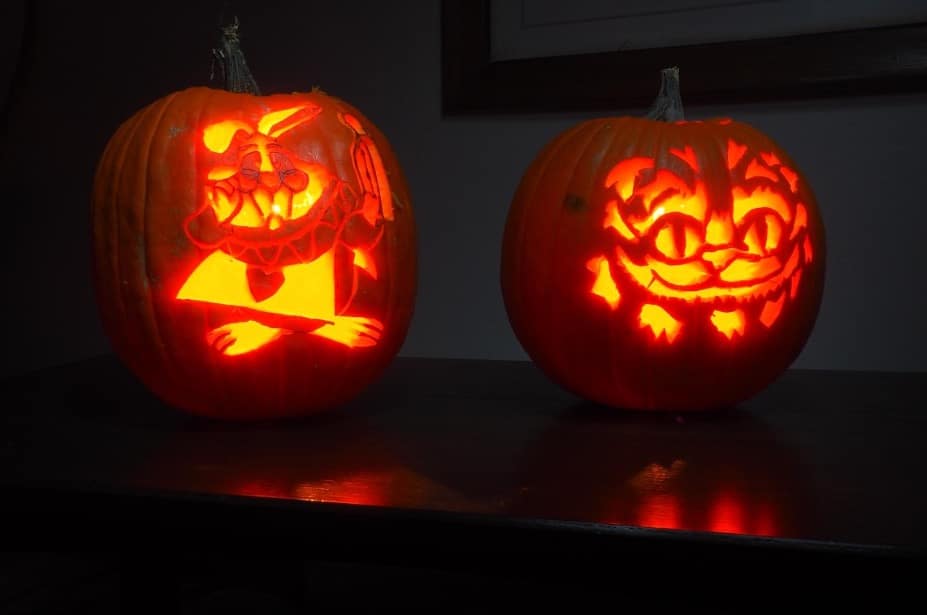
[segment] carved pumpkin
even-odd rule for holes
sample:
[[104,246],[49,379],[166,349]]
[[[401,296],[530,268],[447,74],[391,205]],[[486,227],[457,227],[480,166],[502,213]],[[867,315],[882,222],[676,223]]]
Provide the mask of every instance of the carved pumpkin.
[[102,321],[117,353],[148,387],[171,404],[201,414],[230,418],[261,418],[303,414],[342,403],[364,389],[389,363],[404,339],[412,313],[416,273],[414,225],[405,179],[387,141],[371,122],[349,104],[319,91],[269,96],[199,87],[171,94],[140,111],[122,125],[108,143],[97,170],[92,203],[95,280]]
[[530,356],[552,378],[579,395],[604,404],[632,409],[703,410],[735,404],[761,390],[793,361],[810,335],[820,304],[825,270],[824,230],[810,186],[793,161],[771,139],[750,126],[727,119],[689,122],[682,119],[676,72],[665,70],[663,89],[649,118],[618,117],[589,120],[556,137],[530,165],[515,195],[505,229],[501,273],[503,295],[513,330]]

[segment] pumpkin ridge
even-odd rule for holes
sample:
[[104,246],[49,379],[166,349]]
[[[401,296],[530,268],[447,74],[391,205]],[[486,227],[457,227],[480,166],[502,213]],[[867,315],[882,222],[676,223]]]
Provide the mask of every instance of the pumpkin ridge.
[[[91,219],[93,226],[93,243],[92,247],[95,291],[99,297],[107,296],[106,300],[98,301],[103,326],[108,322],[119,321],[124,325],[125,317],[120,295],[112,292],[110,286],[101,281],[106,278],[117,282],[119,278],[118,269],[115,259],[108,259],[104,257],[115,253],[115,247],[111,244],[116,241],[114,231],[116,213],[113,208],[105,206],[109,201],[116,184],[114,180],[118,167],[116,153],[124,148],[126,134],[139,119],[135,117],[119,125],[113,138],[105,147],[95,174],[95,186],[92,194]],[[113,340],[113,346],[120,344],[123,340]]]
[[[514,243],[521,249],[512,251],[514,255],[508,255],[508,251],[503,250],[502,280],[503,292],[508,283],[518,286],[526,285],[525,276],[521,273],[524,269],[524,250],[520,247],[528,245],[527,237],[529,225],[524,223],[524,218],[532,214],[537,215],[538,201],[537,190],[551,163],[564,147],[568,146],[573,136],[581,130],[584,125],[578,124],[562,134],[549,141],[540,155],[539,169],[524,178],[530,183],[524,187],[525,196],[519,200],[519,194],[523,188],[520,184],[516,190],[515,202],[522,204],[518,209],[511,211],[509,215],[520,222],[514,226],[519,234]],[[508,310],[517,309],[520,313],[524,308],[520,298],[526,294],[524,289],[507,298],[504,292],[504,304],[517,300],[517,304],[507,305]],[[507,279],[504,272],[509,270],[513,271]],[[518,330],[515,335],[522,335]],[[533,342],[527,341],[532,347]],[[526,332],[532,328],[528,327]],[[506,262],[506,257],[510,262]]]
[[125,157],[134,139],[136,134],[153,105],[149,105],[142,112],[137,121],[133,122],[131,128],[124,136],[120,153],[117,158],[112,181],[112,193],[107,199],[106,207],[113,212],[111,221],[112,227],[108,236],[112,239],[111,251],[109,255],[113,262],[115,290],[115,296],[120,313],[121,330],[128,328],[131,332],[120,340],[127,355],[131,356],[134,345],[133,338],[137,330],[134,322],[130,322],[128,299],[125,294],[125,287],[121,282],[125,277],[123,272],[124,264],[121,251],[121,244],[123,220],[122,200],[121,196],[123,180],[126,169]]
[[[166,343],[160,331],[160,315],[155,307],[153,293],[149,292],[145,293],[145,304],[142,308],[147,310],[145,321],[149,323],[150,331],[154,338],[163,368],[169,380],[177,381],[176,363],[169,358]],[[144,269],[143,274],[150,288],[152,281],[152,273],[150,269],[150,257],[148,252],[150,245],[148,238],[149,220],[152,208],[148,206],[149,195],[148,191],[149,173],[143,168],[139,174],[141,185],[139,192],[144,195],[144,201],[142,214],[140,235],[145,239],[142,248],[143,265]],[[146,167],[148,162],[152,157],[152,150],[156,139],[161,133],[161,124],[171,105],[176,99],[179,93],[174,93],[161,100],[159,115],[152,123],[151,131],[146,144],[141,148],[145,153],[143,159]]]
[[[588,175],[588,186],[584,192],[587,196],[587,203],[592,195],[596,194],[598,187],[602,182],[602,178],[613,154],[617,141],[616,136],[622,129],[621,122],[617,122],[618,126],[613,127],[610,120],[601,120],[602,131],[606,134],[608,142],[594,167]],[[577,160],[577,166],[582,166],[586,158],[594,148],[594,139],[590,141],[582,150]],[[611,338],[614,334],[613,319],[609,319],[606,325],[605,337]],[[595,218],[600,218],[599,208],[587,204],[589,215],[595,214]],[[584,267],[577,272],[578,276],[587,274]],[[587,258],[589,254],[583,254],[583,260]],[[561,310],[564,308],[561,303]]]
[[[593,141],[597,133],[601,131],[602,125],[598,119],[585,123],[584,128],[572,137],[578,141],[582,141],[582,145],[573,144],[568,153],[572,159],[569,172],[561,172],[563,177],[558,177],[554,189],[550,190],[549,194],[555,195],[549,206],[554,209],[552,229],[554,236],[558,238],[553,249],[546,251],[546,259],[540,259],[544,264],[542,269],[549,274],[560,269],[556,266],[561,260],[564,243],[558,239],[564,231],[563,221],[566,215],[563,205],[563,197],[567,194],[570,182],[586,150]],[[551,294],[556,295],[558,291],[549,276],[544,284],[540,303],[535,309],[540,313],[544,313],[542,320],[549,328],[556,320],[557,311],[563,308],[555,296],[551,299]],[[579,156],[575,156],[575,151],[579,151]]]
[[[138,306],[140,310],[131,316],[131,324],[135,340],[147,340],[152,334],[153,319],[145,312],[144,304],[149,293],[147,289],[150,283],[147,273],[145,247],[147,240],[144,230],[148,198],[146,187],[147,176],[145,171],[148,164],[150,141],[153,137],[153,124],[163,111],[164,99],[160,99],[147,107],[130,140],[136,146],[123,156],[121,176],[117,183],[118,187],[117,203],[120,226],[117,245],[129,244],[129,249],[120,254],[121,281],[140,279],[146,287],[140,293],[130,284],[121,284],[128,305]],[[155,378],[163,378],[164,369],[156,369]],[[123,241],[127,236],[140,238],[139,242]],[[156,351],[163,361],[164,349],[159,347]],[[158,357],[147,357],[156,366],[159,361]]]

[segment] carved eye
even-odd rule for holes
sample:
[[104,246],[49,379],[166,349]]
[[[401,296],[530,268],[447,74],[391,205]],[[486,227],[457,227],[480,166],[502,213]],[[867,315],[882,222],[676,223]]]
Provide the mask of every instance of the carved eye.
[[269,155],[272,166],[277,170],[283,171],[293,169],[293,164],[288,155],[284,152],[272,151]]
[[664,257],[671,260],[682,260],[692,258],[704,242],[704,230],[701,224],[695,219],[687,215],[679,213],[671,213],[661,217],[650,230],[654,246],[657,252]]
[[741,234],[742,242],[750,253],[760,256],[764,256],[776,251],[781,242],[785,225],[780,215],[772,210],[757,210],[746,217],[741,225]]

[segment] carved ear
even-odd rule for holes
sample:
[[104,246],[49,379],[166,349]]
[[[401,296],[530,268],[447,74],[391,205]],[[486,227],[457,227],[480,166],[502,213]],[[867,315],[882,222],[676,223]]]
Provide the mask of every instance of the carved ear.
[[207,126],[203,134],[203,141],[205,146],[211,151],[218,154],[224,153],[229,147],[234,138],[239,131],[243,131],[250,135],[252,128],[245,122],[238,120],[227,120]]
[[605,187],[610,189],[613,185],[616,191],[623,200],[627,201],[634,191],[638,173],[646,169],[652,169],[655,165],[653,158],[643,157],[632,157],[624,160],[614,166],[607,176],[605,182]]
[[275,139],[286,132],[295,128],[302,124],[315,118],[322,110],[320,106],[311,103],[271,112],[263,116],[258,123],[258,132]]

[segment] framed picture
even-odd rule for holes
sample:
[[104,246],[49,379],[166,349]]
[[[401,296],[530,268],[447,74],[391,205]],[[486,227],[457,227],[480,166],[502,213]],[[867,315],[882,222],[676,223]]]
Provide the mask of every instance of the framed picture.
[[570,0],[442,0],[442,96],[445,115],[610,110],[648,106],[657,92],[661,68],[679,66],[684,100],[690,104],[730,103],[861,95],[927,90],[927,3],[920,0],[858,0],[838,3],[831,0]]

